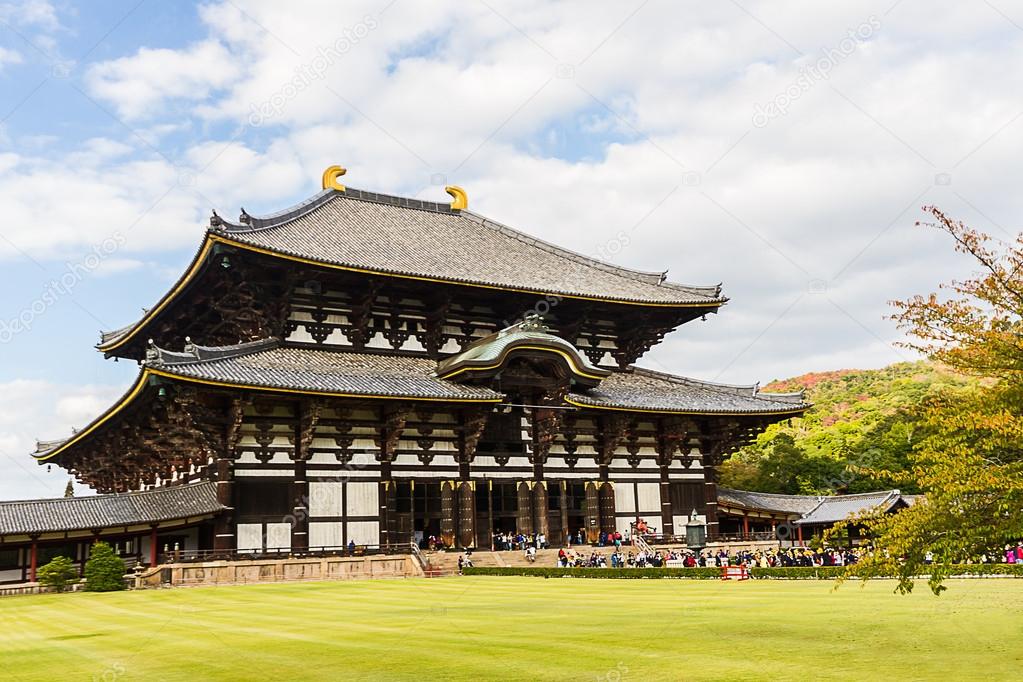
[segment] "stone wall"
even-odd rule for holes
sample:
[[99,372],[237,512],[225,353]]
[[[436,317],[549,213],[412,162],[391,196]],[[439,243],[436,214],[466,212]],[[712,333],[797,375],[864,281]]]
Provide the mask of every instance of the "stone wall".
[[422,576],[423,572],[417,561],[409,555],[379,555],[381,556],[302,558],[167,564],[147,572],[141,579],[144,587],[173,586],[185,586],[321,580],[344,580],[378,578],[402,578]]

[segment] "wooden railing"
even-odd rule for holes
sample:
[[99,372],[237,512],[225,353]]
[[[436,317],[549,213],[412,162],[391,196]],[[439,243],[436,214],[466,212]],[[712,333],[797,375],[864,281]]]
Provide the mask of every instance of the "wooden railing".
[[162,564],[171,563],[192,563],[212,561],[234,561],[299,558],[346,557],[374,555],[393,555],[413,553],[413,543],[401,543],[384,545],[332,546],[313,547],[303,550],[294,550],[286,548],[278,548],[258,550],[182,550],[163,553],[158,556],[158,562]]

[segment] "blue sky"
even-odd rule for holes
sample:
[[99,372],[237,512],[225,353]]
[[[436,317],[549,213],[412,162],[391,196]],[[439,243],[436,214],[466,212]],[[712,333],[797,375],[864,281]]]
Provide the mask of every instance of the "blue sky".
[[[342,163],[351,186],[441,200],[446,182],[467,187],[472,209],[554,242],[634,268],[669,272],[673,281],[723,284],[732,301],[719,316],[683,327],[642,361],[655,369],[744,384],[840,367],[875,367],[915,357],[894,345],[902,337],[889,321],[887,301],[929,291],[968,268],[939,236],[913,226],[929,202],[1003,239],[1019,234],[1018,156],[1023,136],[1023,72],[1023,6],[999,0],[978,4],[890,0],[821,7],[819,3],[742,1],[692,6],[663,1],[573,3],[311,2],[300,7],[268,0],[231,0],[190,3],[0,1],[0,499],[60,494],[66,478],[35,466],[28,455],[36,438],[60,437],[89,422],[123,391],[138,370],[133,363],[106,361],[93,349],[99,331],[128,324],[162,295],[191,259],[212,208],[232,217],[242,205],[253,214],[278,210],[316,193],[322,168]],[[54,296],[53,281],[73,283]]]

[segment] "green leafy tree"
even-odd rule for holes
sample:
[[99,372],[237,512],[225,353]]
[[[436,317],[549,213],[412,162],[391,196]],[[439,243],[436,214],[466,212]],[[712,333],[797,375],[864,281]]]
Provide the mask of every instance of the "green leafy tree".
[[64,556],[57,556],[47,564],[39,568],[37,572],[37,579],[40,584],[51,588],[62,593],[71,584],[79,580],[78,570],[70,559]]
[[125,589],[124,577],[125,573],[125,564],[114,552],[110,545],[104,542],[96,542],[91,549],[90,556],[85,565],[84,572],[87,591],[104,592],[121,590]]
[[944,215],[938,208],[928,208],[936,222],[925,224],[952,236],[956,250],[971,257],[979,272],[972,278],[943,285],[943,292],[895,303],[897,321],[914,338],[908,345],[955,369],[984,379],[972,392],[949,387],[923,401],[919,423],[921,434],[908,454],[912,475],[926,494],[923,500],[901,513],[866,520],[869,531],[874,534],[877,549],[859,568],[864,574],[897,576],[899,592],[910,592],[914,586],[913,576],[923,574],[928,553],[933,559],[928,586],[938,595],[955,562],[995,553],[1023,539],[1023,381],[1023,235],[1007,245]]

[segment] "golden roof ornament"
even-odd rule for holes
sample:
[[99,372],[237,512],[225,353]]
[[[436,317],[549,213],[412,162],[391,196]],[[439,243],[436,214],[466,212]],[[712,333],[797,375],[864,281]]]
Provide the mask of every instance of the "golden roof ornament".
[[346,174],[347,169],[338,165],[329,166],[323,173],[322,178],[322,190],[331,189],[342,192],[346,189],[344,185],[338,182],[338,178]]
[[445,187],[445,190],[453,199],[449,207],[453,210],[462,210],[467,209],[468,203],[467,194],[462,187],[450,185]]

